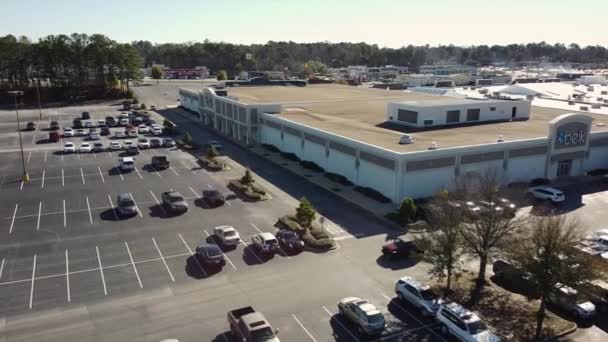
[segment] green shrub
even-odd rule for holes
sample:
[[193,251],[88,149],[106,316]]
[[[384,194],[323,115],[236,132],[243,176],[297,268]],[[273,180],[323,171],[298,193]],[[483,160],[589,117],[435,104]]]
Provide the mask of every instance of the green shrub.
[[299,224],[297,223],[295,219],[287,215],[286,215],[279,218],[278,221],[283,227],[284,228],[295,232],[301,235],[302,234],[307,230]]
[[304,197],[301,197],[299,206],[296,209],[296,214],[295,219],[296,217],[297,222],[306,227],[311,225],[314,220],[316,216],[316,210],[308,200]]
[[333,248],[335,246],[335,242],[334,240],[329,238],[319,239],[315,239],[313,235],[309,232],[307,230],[301,237],[305,244],[310,247],[317,249],[326,250]]
[[402,202],[398,210],[399,216],[402,222],[407,223],[410,221],[414,220],[416,217],[417,210],[416,206],[414,202],[411,198],[405,198]]
[[133,98],[132,103],[133,104],[138,104],[139,102],[137,98]]

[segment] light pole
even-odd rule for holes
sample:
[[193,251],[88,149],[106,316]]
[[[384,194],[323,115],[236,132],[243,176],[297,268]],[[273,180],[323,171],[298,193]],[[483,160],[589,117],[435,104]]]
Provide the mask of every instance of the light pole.
[[23,181],[29,181],[29,175],[27,172],[25,162],[23,147],[22,140],[20,123],[18,109],[18,102],[17,97],[21,95],[23,95],[23,91],[9,91],[8,94],[14,96],[15,100],[15,106],[17,121],[17,127],[19,136],[19,140],[21,153],[23,170]]

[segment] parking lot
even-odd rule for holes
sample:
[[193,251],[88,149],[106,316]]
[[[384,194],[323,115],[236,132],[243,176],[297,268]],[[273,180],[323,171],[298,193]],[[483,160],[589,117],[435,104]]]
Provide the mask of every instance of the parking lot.
[[[58,110],[49,120],[37,121],[36,131],[23,132],[24,158],[30,180],[22,181],[21,157],[14,122],[0,121],[0,140],[4,139],[0,169],[0,284],[1,337],[6,341],[79,339],[153,341],[176,336],[181,341],[208,340],[228,341],[226,312],[239,306],[252,305],[263,312],[280,332],[281,339],[289,341],[311,341],[418,340],[425,338],[440,340],[433,322],[419,318],[412,309],[394,300],[393,284],[396,276],[385,270],[371,278],[366,267],[359,267],[357,254],[345,253],[355,241],[348,226],[327,220],[324,228],[342,243],[339,249],[323,254],[304,252],[292,255],[282,250],[272,257],[266,257],[250,246],[251,237],[262,231],[275,232],[275,218],[293,211],[296,199],[269,184],[273,200],[256,203],[246,202],[232,196],[224,206],[210,209],[201,204],[202,190],[215,189],[229,195],[226,179],[201,169],[192,155],[173,148],[144,149],[135,158],[136,169],[126,174],[117,169],[120,152],[76,153],[64,154],[61,149],[66,141],[73,141],[77,148],[87,138],[71,137],[56,143],[48,143],[47,122],[57,119],[64,128],[81,110],[70,109],[67,114]],[[390,328],[380,336],[371,339],[358,335],[350,324],[337,316],[336,302],[347,295],[356,295],[374,302],[386,315]],[[233,225],[244,240],[234,249],[222,250],[228,262],[221,271],[210,269],[191,254],[204,241],[214,243],[209,234],[218,225]],[[159,203],[163,191],[179,191],[189,203],[190,211],[178,216],[170,215]],[[120,220],[115,210],[117,193],[129,193],[137,205],[138,215]],[[167,155],[172,167],[161,171],[149,167],[151,156]],[[115,108],[98,106],[88,109],[96,119],[104,116]],[[371,229],[375,224],[353,212],[352,217]],[[25,112],[22,124],[37,117],[34,113]],[[225,177],[241,176],[241,168]],[[112,139],[105,136],[100,141],[107,145]]]

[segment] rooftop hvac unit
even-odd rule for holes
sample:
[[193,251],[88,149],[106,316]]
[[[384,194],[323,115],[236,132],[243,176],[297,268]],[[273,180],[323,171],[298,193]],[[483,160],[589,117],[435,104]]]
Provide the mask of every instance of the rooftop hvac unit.
[[601,127],[605,126],[606,125],[602,122],[599,122],[595,125]]
[[431,143],[428,149],[431,150],[433,150],[438,149],[438,145],[437,142],[431,142]]
[[504,142],[504,136],[502,135],[498,135],[497,142]]
[[405,134],[405,135],[402,136],[399,141],[399,144],[411,144],[415,141],[414,137],[413,137],[410,135]]

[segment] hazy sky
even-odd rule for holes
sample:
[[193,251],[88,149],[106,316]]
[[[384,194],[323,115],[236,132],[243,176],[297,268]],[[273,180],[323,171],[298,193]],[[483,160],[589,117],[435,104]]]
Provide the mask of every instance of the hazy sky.
[[80,32],[87,33],[102,33],[117,41],[147,40],[159,43],[211,40],[238,43],[263,43],[269,40],[305,42],[322,41],[338,42],[342,41],[375,43],[381,46],[397,47],[409,44],[443,44],[468,45],[522,43],[543,41],[568,43],[575,42],[581,45],[608,45],[608,0],[457,0],[230,0],[94,0],[2,0],[2,15],[0,21],[0,34],[26,35],[34,39],[51,34]]

